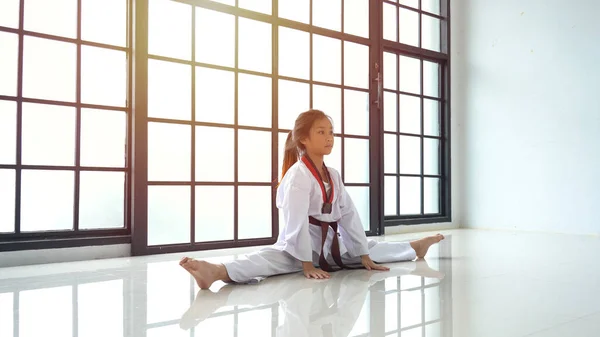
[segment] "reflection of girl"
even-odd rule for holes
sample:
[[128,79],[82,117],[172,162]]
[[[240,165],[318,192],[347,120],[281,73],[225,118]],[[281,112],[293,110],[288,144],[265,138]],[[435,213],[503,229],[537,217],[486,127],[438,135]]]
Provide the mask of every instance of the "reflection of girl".
[[379,242],[367,239],[356,209],[343,184],[339,173],[334,169],[325,167],[323,157],[331,153],[333,145],[333,128],[330,118],[319,110],[311,110],[300,114],[286,140],[282,179],[277,192],[277,207],[282,209],[285,223],[285,227],[274,245],[248,255],[243,259],[236,260],[223,264],[213,264],[184,257],[180,263],[195,279],[201,289],[206,289],[216,281],[244,283],[274,275],[302,271],[307,278],[328,278],[334,264],[345,269],[349,265],[361,264],[367,270],[388,270],[388,268],[377,264],[373,260],[380,263],[408,261],[425,256],[429,247],[444,238],[440,234],[411,242]]

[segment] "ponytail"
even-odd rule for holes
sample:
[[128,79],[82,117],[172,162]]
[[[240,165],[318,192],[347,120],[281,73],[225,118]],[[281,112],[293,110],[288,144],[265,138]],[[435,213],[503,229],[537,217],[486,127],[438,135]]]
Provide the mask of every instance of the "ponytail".
[[283,178],[287,172],[298,160],[298,150],[294,141],[293,140],[292,131],[290,131],[287,136],[284,148],[284,154],[282,167],[282,171],[281,180],[283,180]]

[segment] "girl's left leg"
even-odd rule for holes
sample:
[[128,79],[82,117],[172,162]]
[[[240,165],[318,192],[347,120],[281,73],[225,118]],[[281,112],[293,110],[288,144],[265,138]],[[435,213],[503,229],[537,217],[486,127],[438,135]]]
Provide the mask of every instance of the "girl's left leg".
[[[380,263],[385,263],[411,261],[417,258],[423,258],[426,254],[430,246],[441,241],[444,237],[440,234],[409,242],[380,242],[373,240],[369,240],[368,245],[370,258],[375,262]],[[361,257],[352,257],[345,253],[342,259],[345,264],[361,264]]]

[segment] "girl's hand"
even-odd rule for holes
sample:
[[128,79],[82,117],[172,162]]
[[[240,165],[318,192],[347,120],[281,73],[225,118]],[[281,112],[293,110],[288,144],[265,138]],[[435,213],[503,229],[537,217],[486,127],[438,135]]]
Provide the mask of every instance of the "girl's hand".
[[361,262],[364,267],[369,271],[374,270],[388,271],[391,270],[387,267],[380,265],[379,265],[372,261],[369,255],[364,255],[362,256],[361,257]]
[[306,278],[311,279],[328,279],[330,278],[330,274],[325,271],[322,270],[314,267],[311,263],[303,263],[303,272]]

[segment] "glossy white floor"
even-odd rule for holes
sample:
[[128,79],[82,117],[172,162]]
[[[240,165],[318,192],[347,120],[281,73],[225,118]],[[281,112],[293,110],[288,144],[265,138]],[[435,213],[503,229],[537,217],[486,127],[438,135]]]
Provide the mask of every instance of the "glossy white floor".
[[[431,251],[425,261],[393,264],[390,272],[345,271],[336,273],[332,279],[325,281],[306,280],[299,274],[271,278],[258,285],[228,286],[217,284],[209,291],[198,291],[191,278],[177,264],[181,254],[0,269],[0,336],[20,337],[39,336],[216,336],[244,337],[281,336],[329,336],[476,337],[511,336],[557,337],[561,336],[600,337],[600,237],[462,230],[444,232],[448,238]],[[217,261],[233,258],[232,251],[200,252],[191,255]],[[383,237],[387,240],[405,240],[416,235]]]

